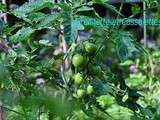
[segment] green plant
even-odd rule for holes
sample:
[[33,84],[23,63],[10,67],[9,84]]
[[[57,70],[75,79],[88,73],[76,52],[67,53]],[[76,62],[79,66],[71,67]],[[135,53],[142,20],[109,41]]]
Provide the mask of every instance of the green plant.
[[[5,5],[0,5],[0,11],[13,15],[18,19],[14,25],[6,24],[0,19],[0,103],[1,103],[0,107],[6,110],[6,119],[11,120],[41,120],[57,120],[61,119],[68,120],[111,120],[115,119],[118,120],[122,119],[131,120],[159,120],[160,111],[159,90],[159,64],[160,56],[159,52],[150,52],[138,43],[132,33],[127,31],[120,25],[116,27],[111,25],[102,27],[97,29],[97,26],[86,26],[79,21],[76,21],[76,18],[85,16],[97,18],[101,18],[93,6],[98,5],[102,5],[106,10],[110,10],[119,17],[125,17],[121,12],[121,7],[118,11],[114,6],[103,0],[93,0],[89,2],[82,2],[78,0],[64,1],[57,2],[52,0],[35,0],[25,3],[21,6],[13,10],[7,11]],[[91,34],[90,37],[83,40],[78,40],[78,33],[81,31],[87,31]],[[132,11],[134,15],[138,14],[141,9],[137,6],[133,6]],[[90,12],[88,11],[92,11],[92,14],[85,14]]]

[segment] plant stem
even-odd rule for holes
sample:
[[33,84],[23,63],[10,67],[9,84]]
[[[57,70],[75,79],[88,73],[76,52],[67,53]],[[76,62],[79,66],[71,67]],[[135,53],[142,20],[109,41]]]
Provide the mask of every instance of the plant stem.
[[4,120],[4,114],[3,107],[0,107],[0,120]]
[[[25,115],[21,113],[11,109],[4,106],[0,106],[2,108],[7,110],[8,111],[9,111],[13,112],[22,116],[26,116]],[[3,120],[3,119],[2,118],[2,120]]]
[[143,22],[144,26],[143,24],[144,30],[143,31],[144,41],[144,45],[147,49],[148,45],[147,40],[147,33],[146,20],[146,3],[147,2],[143,1],[143,18],[144,24]]
[[[119,13],[122,13],[121,12],[124,4],[124,0],[122,0],[121,3],[121,5],[119,9]],[[117,20],[119,18],[119,14],[117,16]]]

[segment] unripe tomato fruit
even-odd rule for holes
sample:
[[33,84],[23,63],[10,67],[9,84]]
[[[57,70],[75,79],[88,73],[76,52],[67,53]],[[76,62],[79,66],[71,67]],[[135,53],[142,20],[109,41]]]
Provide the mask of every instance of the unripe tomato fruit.
[[89,85],[87,87],[87,94],[92,94],[94,90],[93,91],[93,86]]
[[78,98],[80,98],[84,96],[85,94],[85,90],[81,89],[79,89],[78,88],[77,93]]
[[69,78],[73,79],[73,73],[71,69],[70,69],[66,72],[65,73],[66,77]]
[[107,104],[107,102],[103,100],[104,101],[100,101],[99,104],[102,108],[105,108]]
[[83,81],[83,75],[79,73],[78,73],[74,76],[74,80],[75,84],[80,85]]
[[97,50],[97,48],[95,44],[89,42],[85,42],[85,48],[86,52],[89,52],[87,53],[92,54],[96,52]]
[[102,70],[100,66],[93,66],[91,69],[92,74],[96,76],[101,77],[102,75]]
[[83,65],[84,63],[85,65],[85,59],[82,55],[78,54],[77,54],[75,55],[74,55],[72,59],[72,63],[74,66],[75,67],[79,67]]

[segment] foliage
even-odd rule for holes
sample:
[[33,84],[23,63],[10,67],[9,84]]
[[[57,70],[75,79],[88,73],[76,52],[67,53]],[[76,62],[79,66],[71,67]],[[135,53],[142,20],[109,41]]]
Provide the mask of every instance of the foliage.
[[[13,10],[7,11],[8,13],[18,18],[14,25],[6,24],[0,19],[0,98],[1,108],[6,111],[6,119],[9,120],[67,120],[125,120],[156,120],[160,119],[160,100],[158,99],[160,95],[159,84],[159,65],[160,55],[159,51],[150,52],[137,42],[133,34],[123,29],[121,25],[116,27],[111,25],[100,28],[93,26],[86,26],[82,23],[76,21],[76,18],[85,16],[97,18],[101,18],[98,12],[94,9],[94,5],[102,5],[107,10],[109,9],[119,17],[126,17],[112,5],[102,0],[94,0],[89,2],[83,3],[77,0],[56,2],[52,0],[31,0],[30,2],[26,2],[21,6]],[[133,6],[132,11],[134,15],[139,14],[140,10],[138,6]],[[134,65],[137,70],[136,72],[130,72],[130,65]],[[94,14],[84,14],[91,10]],[[81,59],[73,59],[78,54]],[[84,32],[85,36],[80,36],[80,32]],[[5,7],[3,7],[1,11],[5,12]],[[88,43],[86,49],[86,42]]]

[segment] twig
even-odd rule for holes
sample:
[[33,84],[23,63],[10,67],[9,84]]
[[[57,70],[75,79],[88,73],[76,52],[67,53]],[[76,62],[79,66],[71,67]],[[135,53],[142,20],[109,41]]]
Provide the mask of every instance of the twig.
[[[63,58],[63,61],[61,67],[61,76],[63,81],[65,85],[65,87],[71,96],[72,96],[70,89],[68,85],[67,80],[64,73],[65,68],[68,68],[69,64],[68,61],[66,62],[68,55],[71,50],[71,46],[67,51],[66,45],[62,47],[66,47],[62,49],[64,50],[63,51],[65,54]],[[64,42],[64,36],[61,36],[61,37],[63,40]]]
[[143,25],[144,29],[143,31],[144,39],[144,44],[147,49],[148,44],[147,41],[147,33],[146,20],[146,4],[144,0],[143,2],[143,15],[144,27]]
[[[122,0],[121,3],[121,5],[119,9],[119,13],[122,13],[121,12],[124,4],[124,0]],[[119,14],[117,16],[117,20],[119,18]]]
[[2,108],[8,110],[6,111],[10,111],[13,112],[22,116],[26,116],[24,114],[11,109],[4,106],[0,106]]
[[4,120],[4,114],[3,107],[0,107],[0,120]]

